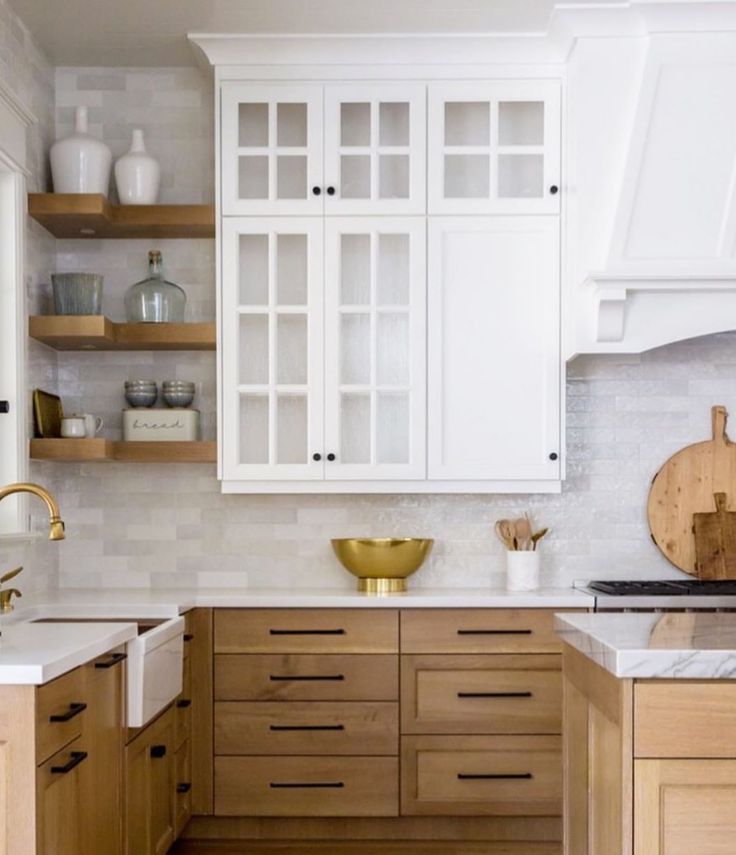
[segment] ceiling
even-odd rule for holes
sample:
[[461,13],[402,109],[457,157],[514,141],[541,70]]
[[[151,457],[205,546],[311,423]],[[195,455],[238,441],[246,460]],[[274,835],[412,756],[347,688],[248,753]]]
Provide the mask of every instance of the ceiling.
[[[11,5],[29,28],[51,62],[58,66],[179,66],[195,64],[194,54],[185,37],[189,32],[253,33],[512,32],[544,31],[555,0],[60,0],[10,0]],[[602,4],[608,0],[587,0]]]

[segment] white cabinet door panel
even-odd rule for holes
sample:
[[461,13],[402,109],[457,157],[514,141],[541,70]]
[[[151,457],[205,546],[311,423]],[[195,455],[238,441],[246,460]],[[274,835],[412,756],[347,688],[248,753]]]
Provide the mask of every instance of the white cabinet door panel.
[[327,219],[325,243],[325,446],[327,479],[424,479],[426,472],[425,426],[426,422],[426,303],[425,218],[355,218]]
[[430,214],[474,214],[507,213],[539,214],[559,212],[560,158],[560,87],[556,81],[491,81],[483,82],[430,84],[428,95],[428,193]]
[[227,480],[247,479],[322,479],[323,463],[312,458],[322,450],[323,424],[322,372],[323,368],[323,225],[318,218],[225,218],[223,225],[223,282],[221,318],[223,477]]
[[352,84],[343,86],[329,85],[325,88],[325,212],[330,215],[405,214],[424,214],[426,207],[426,86],[422,84]]
[[559,225],[557,218],[541,217],[430,218],[428,237],[429,255],[428,426],[430,479],[484,480],[503,479],[558,479],[560,470],[559,255]]
[[222,211],[224,215],[267,214],[310,215],[323,213],[322,181],[322,87],[318,85],[304,86],[281,84],[245,84],[225,83],[221,91],[221,147]]

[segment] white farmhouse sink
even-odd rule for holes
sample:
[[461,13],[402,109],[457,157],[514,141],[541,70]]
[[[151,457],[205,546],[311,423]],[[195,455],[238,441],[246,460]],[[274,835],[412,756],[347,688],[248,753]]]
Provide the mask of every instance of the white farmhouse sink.
[[128,622],[138,624],[138,636],[126,643],[127,663],[127,688],[126,723],[128,727],[142,727],[177,697],[183,689],[183,639],[185,622],[183,616],[164,619],[140,619],[124,617],[106,618],[85,617],[81,618],[48,617],[33,620],[32,623],[103,623],[107,622],[124,623]]

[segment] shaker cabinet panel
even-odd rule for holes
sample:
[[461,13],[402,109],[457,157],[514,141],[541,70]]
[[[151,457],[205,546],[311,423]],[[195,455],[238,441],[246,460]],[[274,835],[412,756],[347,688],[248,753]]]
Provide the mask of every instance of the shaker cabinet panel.
[[428,360],[428,466],[430,479],[484,480],[558,479],[560,475],[559,250],[559,222],[553,217],[500,217],[466,218],[429,218]]
[[321,452],[323,428],[322,384],[323,293],[322,288],[322,225],[319,220],[296,218],[238,218],[223,221],[222,377],[222,462],[224,478],[322,479],[324,465],[313,456]]
[[559,213],[560,129],[560,90],[557,81],[488,81],[490,82],[430,84],[428,104],[429,214]]
[[225,83],[221,91],[221,148],[222,210],[225,215],[238,215],[260,213],[320,214],[322,210],[322,87],[318,85],[303,86],[271,84],[260,85]]
[[426,138],[426,87],[422,84],[354,84],[325,87],[325,214],[423,214],[425,210]]
[[335,457],[324,467],[327,479],[425,478],[425,361],[426,357],[425,228],[424,218],[337,218],[326,221],[325,287],[325,450]]

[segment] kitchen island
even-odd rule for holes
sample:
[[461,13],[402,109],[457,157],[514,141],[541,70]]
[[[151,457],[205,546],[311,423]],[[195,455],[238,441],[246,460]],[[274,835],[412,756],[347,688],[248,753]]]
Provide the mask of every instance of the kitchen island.
[[724,855],[736,851],[736,615],[725,613],[685,613],[562,614],[556,617],[556,630],[563,640],[563,734],[565,855]]

